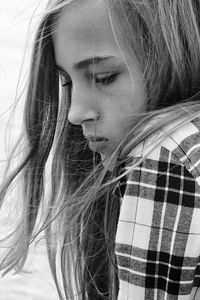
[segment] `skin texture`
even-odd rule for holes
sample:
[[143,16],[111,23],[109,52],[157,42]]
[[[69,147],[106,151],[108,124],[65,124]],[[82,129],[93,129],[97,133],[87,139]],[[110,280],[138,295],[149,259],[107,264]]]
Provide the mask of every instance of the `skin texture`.
[[[117,43],[109,20],[105,2],[102,0],[88,0],[65,9],[59,19],[53,37],[56,59],[57,64],[61,74],[63,88],[67,88],[71,89],[71,104],[68,119],[72,124],[81,126],[83,131],[84,136],[88,139],[90,148],[94,151],[98,151],[103,159],[117,147],[121,140],[125,137],[135,115],[144,110],[146,99],[142,74],[137,61],[133,54],[128,52],[126,44],[118,28],[114,28],[117,38]],[[94,57],[111,57],[100,61]],[[79,63],[92,58],[89,64]]]

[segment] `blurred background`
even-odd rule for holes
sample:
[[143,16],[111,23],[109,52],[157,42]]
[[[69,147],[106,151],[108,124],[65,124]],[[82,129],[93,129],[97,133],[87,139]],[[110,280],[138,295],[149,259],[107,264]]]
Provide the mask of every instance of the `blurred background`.
[[[16,92],[19,96],[22,91],[26,80],[27,70],[29,65],[31,48],[34,29],[37,24],[40,15],[44,9],[47,0],[0,0],[0,176],[2,176],[5,167],[6,157],[19,135],[21,126],[24,101],[23,94],[18,103],[13,116],[12,113],[17,101]],[[55,287],[50,270],[47,259],[45,244],[42,239],[39,243],[32,245],[26,266],[26,268],[29,272],[28,274],[18,275],[9,274],[4,277],[0,277],[0,300],[58,300],[58,296]],[[8,232],[8,223],[12,224],[15,214],[15,210],[13,215],[8,214],[9,207],[15,199],[11,199],[0,211],[0,237]],[[6,144],[6,136],[10,144]]]

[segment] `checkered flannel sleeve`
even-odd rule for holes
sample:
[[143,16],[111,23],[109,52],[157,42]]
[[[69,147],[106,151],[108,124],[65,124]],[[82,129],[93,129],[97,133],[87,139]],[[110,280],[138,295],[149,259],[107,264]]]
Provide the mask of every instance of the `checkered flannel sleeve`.
[[[142,164],[130,171],[127,177],[126,188],[121,207],[116,238],[116,254],[118,265],[118,271],[120,283],[118,300],[182,299],[183,300],[195,298],[196,287],[200,284],[200,265],[199,261],[200,249],[200,187],[199,183],[200,169],[200,144],[199,131],[194,133],[198,138],[191,137],[191,130],[186,138],[182,138],[177,147],[177,140],[172,147],[167,147],[167,143],[144,160]],[[200,299],[200,295],[196,299]]]

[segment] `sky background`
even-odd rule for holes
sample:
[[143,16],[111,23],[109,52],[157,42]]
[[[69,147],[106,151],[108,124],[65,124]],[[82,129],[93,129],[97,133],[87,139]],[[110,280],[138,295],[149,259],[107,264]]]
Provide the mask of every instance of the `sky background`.
[[[16,92],[18,86],[18,93],[19,95],[25,83],[25,78],[30,60],[30,55],[34,29],[40,15],[44,9],[47,0],[0,0],[0,131],[1,137],[4,133],[6,124],[16,100]],[[22,112],[24,98],[22,96],[17,107],[17,112],[19,112],[13,120],[11,120],[14,125],[13,127],[15,131],[13,136],[16,136],[20,126],[22,118],[20,117]],[[4,153],[4,146],[1,139],[0,150],[1,158]],[[34,17],[33,16],[36,7],[37,11]],[[18,81],[21,73],[21,78],[18,85]],[[23,68],[21,67],[23,62]]]
[[[21,79],[19,85],[19,92],[21,91],[25,82],[25,77],[29,65],[31,48],[34,29],[38,21],[38,17],[44,9],[47,0],[0,0],[0,176],[5,166],[6,153],[5,140],[5,134],[9,119],[10,117],[9,128],[11,131],[11,137],[10,139],[11,145],[15,142],[19,134],[22,120],[22,114],[24,99],[22,96],[16,110],[15,119],[11,114],[13,108],[16,101],[16,92],[20,73]],[[25,275],[9,275],[0,279],[0,300],[58,300],[58,298],[50,271],[47,260],[45,244],[43,240],[36,246],[32,245],[26,266],[27,270],[33,272]],[[11,224],[17,216],[15,210],[12,215],[8,213],[10,207],[4,207],[0,211],[0,236],[8,230],[7,223],[7,218]],[[32,17],[36,7],[38,7],[35,17]],[[31,19],[32,21],[30,30],[27,34]],[[23,61],[23,70],[20,69]],[[27,55],[24,56],[26,48]],[[8,148],[8,152],[11,150]]]

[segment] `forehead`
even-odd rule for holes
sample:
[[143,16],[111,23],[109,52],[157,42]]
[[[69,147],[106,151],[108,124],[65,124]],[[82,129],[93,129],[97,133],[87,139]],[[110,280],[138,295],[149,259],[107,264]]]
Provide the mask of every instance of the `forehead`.
[[106,6],[106,2],[103,0],[83,0],[80,2],[75,2],[72,6],[64,8],[58,20],[57,27],[57,31],[62,31],[78,38],[90,37],[93,34],[99,32],[107,27],[109,23],[107,10]]
[[110,22],[108,13],[107,4],[105,0],[81,0],[83,1],[74,4],[73,6],[64,8],[62,13],[57,21],[55,29],[53,33],[53,39],[55,48],[56,56],[62,56],[64,53],[70,57],[73,52],[73,58],[76,53],[83,56],[87,55],[87,51],[88,52],[94,51],[94,54],[97,55],[104,51],[113,51],[112,55],[119,51],[112,28]]
[[[82,2],[75,3],[73,6],[64,9],[62,15],[61,13],[60,21],[67,25],[70,31],[73,31],[73,35],[78,33],[76,29],[76,27],[83,30],[81,31],[83,32],[89,30],[90,35],[94,30],[95,30],[99,29],[99,25],[102,26],[106,23],[107,25],[108,19],[108,11],[106,7],[106,2],[103,0],[82,0]],[[92,23],[92,26],[93,30],[90,30],[90,29]]]

